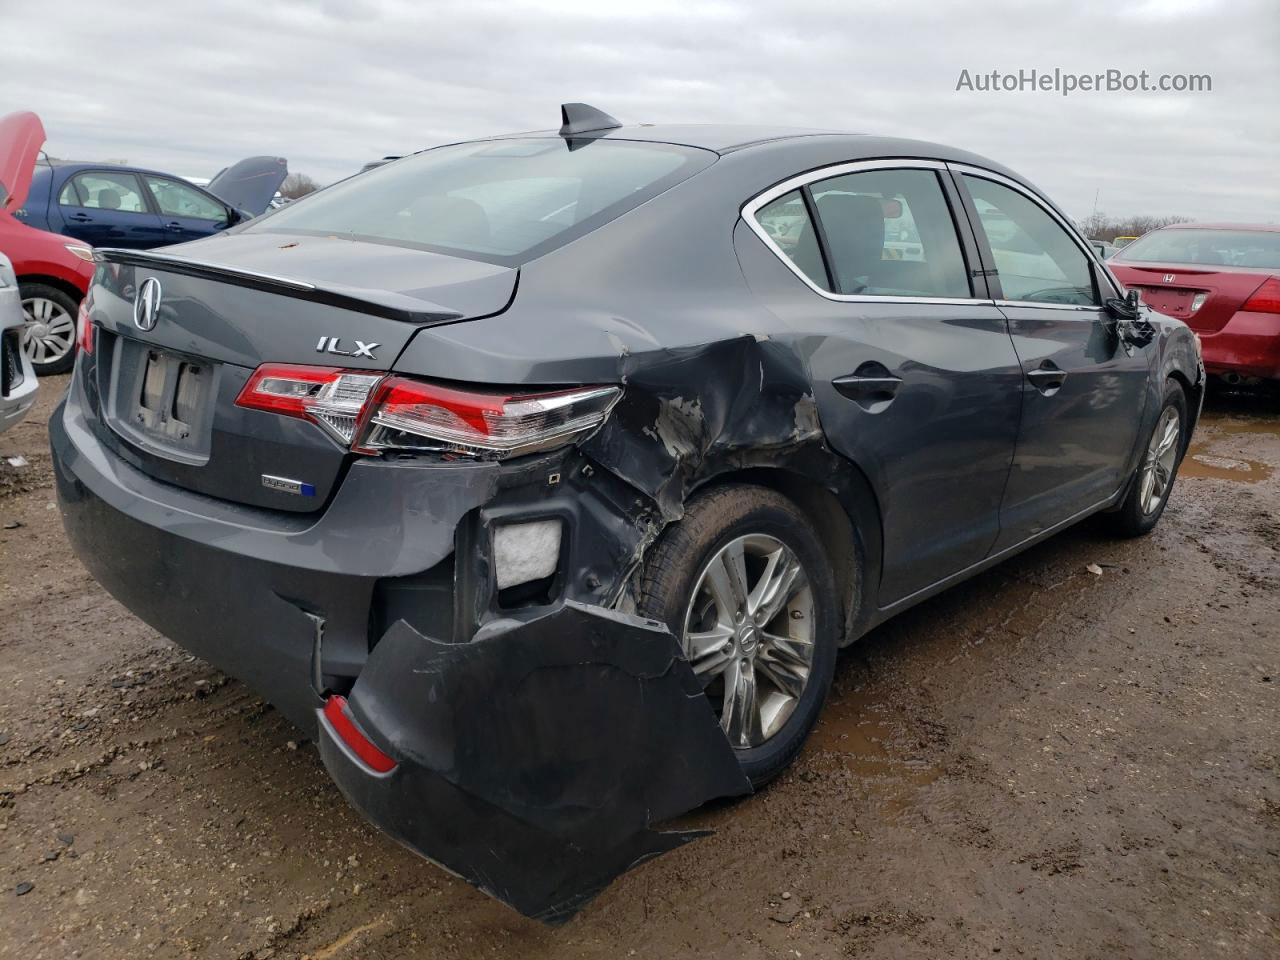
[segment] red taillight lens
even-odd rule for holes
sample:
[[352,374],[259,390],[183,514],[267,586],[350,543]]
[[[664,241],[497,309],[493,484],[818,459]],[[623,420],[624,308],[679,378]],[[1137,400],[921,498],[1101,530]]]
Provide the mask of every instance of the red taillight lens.
[[389,377],[380,384],[363,419],[356,450],[369,453],[384,450],[412,450],[431,451],[487,459],[501,459],[561,446],[602,423],[622,392],[616,387],[586,387],[540,394],[515,395],[464,390],[402,377]]
[[1280,279],[1273,277],[1265,281],[1251,296],[1241,309],[1249,312],[1280,313]]
[[328,698],[323,709],[323,714],[335,733],[365,765],[378,773],[388,773],[397,766],[397,761],[380,749],[360,730],[350,712],[346,699],[338,694]]
[[77,315],[77,332],[76,336],[78,349],[85,354],[91,355],[94,350],[94,327],[88,316],[89,306],[88,296],[81,300]]
[[371,454],[394,450],[429,452],[496,460],[564,445],[601,424],[622,392],[616,387],[588,387],[537,394],[493,393],[460,389],[409,378],[333,368],[288,364],[265,364],[254,371],[236,399],[237,406],[311,420],[359,453]]
[[372,390],[382,378],[381,374],[331,368],[289,364],[263,364],[251,375],[235,401],[238,406],[311,420],[322,426],[345,445],[351,442],[361,412]]

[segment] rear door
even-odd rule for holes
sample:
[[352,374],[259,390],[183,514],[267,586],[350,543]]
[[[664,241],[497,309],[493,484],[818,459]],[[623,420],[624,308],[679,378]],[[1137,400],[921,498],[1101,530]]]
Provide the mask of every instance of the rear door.
[[57,196],[57,215],[62,221],[60,232],[95,246],[134,248],[150,248],[166,242],[160,219],[148,204],[138,177],[131,172],[107,170],[85,170],[74,174],[65,181]]
[[1102,300],[1116,291],[1098,289],[1094,279],[1109,283],[1087,244],[1029,190],[999,175],[975,169],[956,168],[956,177],[979,233],[979,245],[992,273],[990,282],[1005,315],[1023,373],[1021,425],[1002,509],[996,551],[1010,547],[1100,503],[1117,491],[1127,478],[1145,401],[1152,347],[1130,349],[1121,344]]
[[143,174],[143,178],[167,236],[166,243],[178,243],[207,236],[230,225],[231,215],[227,207],[220,201],[188,184],[172,178]]
[[809,289],[791,281],[766,284],[763,270],[751,285],[798,336],[808,360],[822,424],[830,444],[864,469],[879,501],[883,531],[883,565],[879,599],[884,607],[983,560],[997,536],[1000,504],[1017,436],[1021,373],[1003,315],[987,295],[968,228],[955,189],[941,163],[909,160],[859,162],[810,174],[770,191],[745,207],[745,220]]

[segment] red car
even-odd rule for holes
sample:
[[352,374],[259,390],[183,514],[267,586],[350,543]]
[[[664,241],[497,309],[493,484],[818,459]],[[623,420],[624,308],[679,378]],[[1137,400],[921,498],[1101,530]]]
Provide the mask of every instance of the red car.
[[1250,378],[1280,379],[1280,225],[1184,223],[1165,227],[1144,235],[1116,253],[1107,263],[1117,278],[1128,287],[1140,290],[1143,300],[1155,310],[1184,321],[1200,336],[1206,370],[1234,384]]
[[46,136],[40,120],[34,113],[20,112],[0,118],[0,250],[11,260],[17,276],[26,323],[22,338],[23,349],[38,374],[59,373],[71,369],[75,352],[75,318],[94,271],[91,247],[61,235],[35,229],[17,221],[11,214],[25,203],[38,154]]

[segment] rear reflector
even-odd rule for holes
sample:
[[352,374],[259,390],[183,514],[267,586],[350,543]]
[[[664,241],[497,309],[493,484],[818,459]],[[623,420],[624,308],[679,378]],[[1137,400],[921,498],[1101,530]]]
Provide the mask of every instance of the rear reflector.
[[336,734],[366,766],[378,773],[388,773],[397,766],[396,761],[373,744],[357,726],[351,714],[345,697],[335,695],[328,698],[323,709],[324,716]]
[[77,331],[76,335],[78,348],[81,352],[91,355],[94,350],[94,328],[88,316],[89,303],[87,295],[80,303],[77,315]]
[[1280,313],[1280,279],[1273,277],[1266,280],[1253,294],[1241,309],[1248,312]]

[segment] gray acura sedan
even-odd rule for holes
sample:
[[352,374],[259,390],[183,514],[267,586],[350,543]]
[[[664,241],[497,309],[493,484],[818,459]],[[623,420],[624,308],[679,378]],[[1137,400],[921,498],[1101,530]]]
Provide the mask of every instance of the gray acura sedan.
[[348,799],[393,837],[532,917],[559,923],[627,868],[695,835],[652,828],[715,797],[746,794],[787,767],[811,730],[831,682],[837,651],[889,617],[1092,514],[1104,512],[1118,536],[1142,535],[1159,520],[1200,409],[1205,379],[1194,335],[1128,296],[1071,221],[1020,175],[979,156],[931,143],[838,133],[716,126],[624,126],[587,105],[568,104],[561,129],[443,146],[387,163],[215,237],[156,252],[99,249],[96,277],[81,312],[78,369],[50,428],[65,526],[83,562],[115,597],[174,641],[249,684],[315,737],[323,763]]

